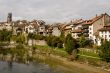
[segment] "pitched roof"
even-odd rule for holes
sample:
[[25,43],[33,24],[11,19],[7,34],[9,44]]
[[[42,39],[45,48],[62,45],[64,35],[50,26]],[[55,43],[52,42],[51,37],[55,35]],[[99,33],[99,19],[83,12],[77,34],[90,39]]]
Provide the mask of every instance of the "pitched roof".
[[104,28],[106,27],[99,29],[99,31],[110,31],[110,28]]
[[74,21],[71,21],[71,24],[77,25],[84,22],[84,20],[82,19],[78,19]]
[[71,31],[73,32],[71,33],[81,33],[83,31],[80,29],[76,29]]
[[101,18],[106,15],[110,16],[106,13],[104,14],[102,14],[93,18],[89,20],[86,20],[84,24],[85,25],[89,25],[93,24],[93,23]]

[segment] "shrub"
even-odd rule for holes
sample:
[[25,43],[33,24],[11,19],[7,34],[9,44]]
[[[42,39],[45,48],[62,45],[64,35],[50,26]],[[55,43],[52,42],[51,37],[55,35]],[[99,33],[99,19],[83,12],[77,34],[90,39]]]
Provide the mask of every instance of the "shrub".
[[72,54],[72,51],[75,49],[77,49],[77,45],[76,40],[72,38],[71,34],[68,34],[65,39],[65,50],[69,53],[67,54]]
[[99,47],[100,53],[99,51],[99,55],[102,59],[103,60],[109,62],[110,62],[110,41],[107,41],[103,42],[101,46]]
[[81,36],[79,40],[79,46],[82,48],[89,46],[91,46],[92,43],[91,40],[86,39],[84,36]]
[[52,36],[48,36],[46,39],[48,46],[55,47],[57,47],[62,48],[63,46],[63,42],[61,38],[60,37]]

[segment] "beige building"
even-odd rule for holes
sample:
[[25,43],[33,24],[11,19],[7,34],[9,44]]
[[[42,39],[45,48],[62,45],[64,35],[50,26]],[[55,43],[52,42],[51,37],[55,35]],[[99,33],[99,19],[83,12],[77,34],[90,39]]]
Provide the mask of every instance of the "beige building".
[[95,35],[95,39],[96,37],[95,41],[98,46],[100,46],[103,41],[105,40],[110,41],[110,25],[109,24],[103,27],[104,28],[99,29],[97,35]]
[[82,35],[83,31],[82,30],[82,26],[84,22],[84,20],[83,19],[80,19],[76,20],[70,23],[72,23],[72,29],[71,33],[73,38],[77,39]]
[[83,25],[83,30],[84,30],[88,31],[85,33],[88,34],[88,38],[92,40],[93,40],[94,44],[96,44],[96,37],[95,36],[99,29],[103,28],[106,24],[107,26],[109,22],[110,24],[110,16],[106,13],[104,14],[102,14],[98,16],[96,15],[97,16],[93,18],[93,19],[85,21],[85,23]]

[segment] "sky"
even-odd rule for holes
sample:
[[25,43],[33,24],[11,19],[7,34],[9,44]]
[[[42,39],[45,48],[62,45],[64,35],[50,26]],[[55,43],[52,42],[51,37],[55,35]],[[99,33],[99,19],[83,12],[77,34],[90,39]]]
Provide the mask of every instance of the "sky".
[[7,17],[7,14],[10,12],[12,12],[13,16],[13,20],[34,20],[32,19],[40,20],[44,20],[44,21],[52,23],[57,22],[67,22],[74,19],[81,19],[79,18],[85,19],[89,19],[95,16],[96,14],[99,15],[103,13],[107,13],[110,14],[110,0],[0,0],[0,21],[6,21]]

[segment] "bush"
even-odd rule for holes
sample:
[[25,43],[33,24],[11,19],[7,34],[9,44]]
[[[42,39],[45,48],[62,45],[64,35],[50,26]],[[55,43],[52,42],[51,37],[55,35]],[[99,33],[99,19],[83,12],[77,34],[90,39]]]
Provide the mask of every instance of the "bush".
[[49,35],[46,39],[48,46],[61,48],[63,47],[63,42],[60,37],[50,36]]
[[91,46],[92,42],[91,44],[91,40],[86,39],[84,36],[81,36],[79,40],[79,46],[82,48],[89,46]]
[[57,46],[59,48],[63,48],[63,44],[62,43],[58,43]]
[[10,41],[10,39],[12,36],[12,31],[9,31],[5,29],[1,30],[0,31],[0,41]]
[[65,39],[65,50],[69,53],[67,54],[72,54],[72,51],[75,49],[77,49],[77,44],[76,40],[72,38],[71,34],[68,34]]
[[101,46],[99,47],[100,53],[99,51],[99,55],[102,59],[103,60],[109,62],[110,62],[110,41],[107,41],[103,42]]

